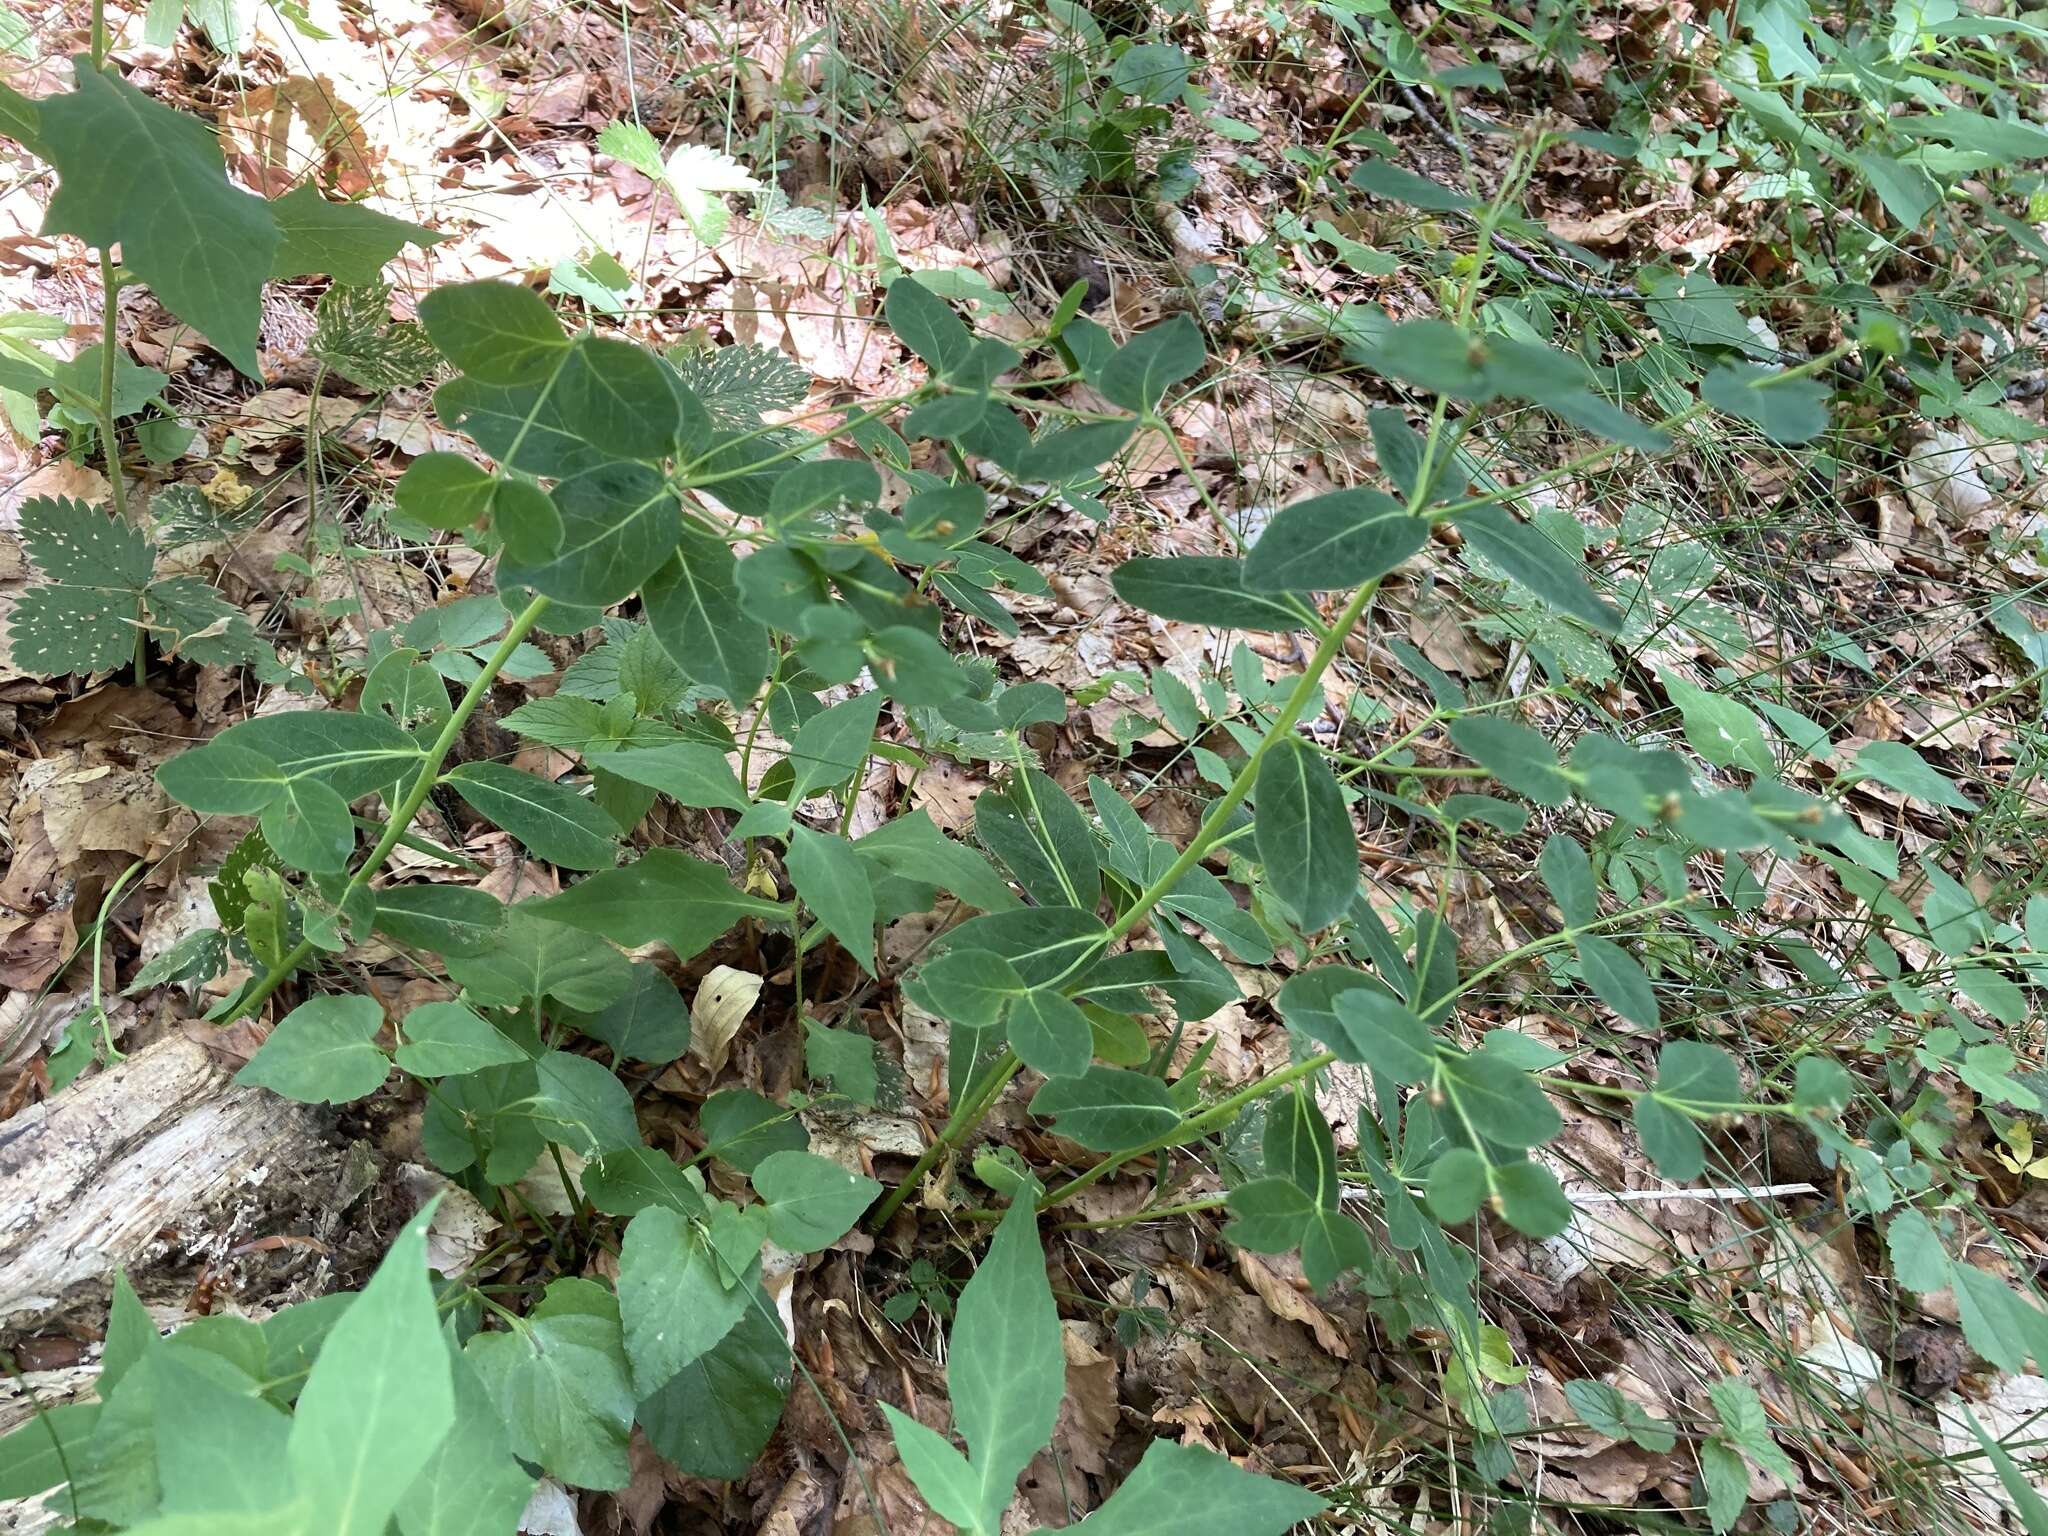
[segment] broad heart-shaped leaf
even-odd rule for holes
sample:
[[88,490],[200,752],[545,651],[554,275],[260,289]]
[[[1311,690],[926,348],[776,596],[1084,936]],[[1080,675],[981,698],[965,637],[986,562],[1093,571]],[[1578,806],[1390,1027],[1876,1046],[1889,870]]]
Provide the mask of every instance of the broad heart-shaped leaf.
[[551,308],[528,288],[504,282],[474,282],[441,286],[419,301],[419,317],[436,348],[466,375],[482,384],[508,386],[542,383],[562,366],[571,344]]
[[691,679],[720,691],[737,706],[753,699],[770,667],[770,651],[767,627],[742,612],[734,556],[722,540],[686,525],[673,544],[674,554],[647,579],[641,595],[650,630],[679,668]]
[[381,1086],[390,1064],[373,1042],[383,1022],[383,1010],[375,999],[359,995],[331,995],[312,998],[297,1007],[280,1022],[235,1079],[240,1084],[265,1087],[301,1103],[343,1103],[362,1098]]
[[479,1333],[467,1343],[464,1353],[501,1414],[516,1454],[575,1487],[623,1489],[631,1478],[627,1444],[635,1404],[625,1355],[617,1300],[605,1286],[579,1277],[552,1281],[541,1301],[514,1331]]
[[488,893],[472,887],[448,885],[420,885],[391,888],[377,893],[376,929],[399,943],[445,955],[481,954],[492,945],[505,922],[506,906]]
[[242,373],[260,377],[257,338],[262,285],[271,273],[281,237],[271,209],[263,200],[231,186],[214,132],[199,119],[163,106],[83,57],[74,60],[75,90],[39,102],[39,150],[58,171],[60,183],[49,203],[43,232],[72,234],[103,251],[119,245],[122,261],[175,316],[200,330]]
[[587,1159],[640,1144],[641,1140],[631,1095],[617,1076],[590,1058],[563,1051],[549,1051],[536,1062],[537,1089],[530,1110],[545,1139],[568,1146]]
[[1054,1119],[1057,1133],[1095,1151],[1110,1152],[1136,1147],[1173,1129],[1181,1117],[1165,1082],[1150,1074],[1097,1065],[1076,1076],[1050,1079],[1038,1091],[1031,1102],[1032,1113]]
[[20,536],[24,550],[42,577],[18,595],[9,628],[11,656],[16,667],[36,675],[55,676],[112,669],[134,658],[144,590],[152,575],[153,552],[143,531],[79,500],[39,497],[25,502],[20,511]]
[[568,869],[584,870],[608,868],[618,856],[617,827],[599,806],[565,786],[504,763],[485,760],[463,763],[445,777],[447,782],[470,807],[516,838],[536,857]]
[[1540,733],[1515,721],[1489,716],[1470,716],[1453,721],[1448,729],[1453,743],[1509,788],[1546,807],[1563,806],[1570,798],[1574,782],[1561,768],[1555,751]]
[[463,986],[475,1000],[489,1006],[512,1007],[529,999],[548,997],[582,1012],[596,1012],[623,995],[633,981],[631,963],[600,936],[571,925],[549,920],[539,909],[546,903],[530,901],[505,910],[499,928],[484,945],[463,954],[443,951],[450,977]]
[[156,1377],[155,1448],[164,1512],[271,1510],[290,1502],[293,1491],[284,1453],[292,1420],[265,1399],[238,1390],[189,1362],[186,1350],[166,1350],[150,1365]]
[[633,966],[633,980],[626,992],[602,1010],[579,1021],[582,1032],[609,1045],[621,1060],[668,1062],[687,1052],[692,1036],[691,1016],[674,983],[654,965],[641,963]]
[[1079,1525],[1090,1536],[1278,1536],[1324,1510],[1326,1501],[1298,1486],[1245,1471],[1226,1458],[1202,1448],[1157,1439],[1150,1444],[1130,1477]]
[[1053,1079],[1076,1077],[1087,1070],[1093,1054],[1093,1031],[1086,1016],[1072,1000],[1049,985],[1029,989],[1012,1000],[1007,1017],[1007,1036],[1012,1047],[1027,1066]]
[[788,847],[787,868],[797,895],[870,976],[874,973],[877,908],[870,865],[859,857],[844,838],[799,825],[793,830]]
[[747,1089],[718,1092],[704,1102],[698,1124],[709,1153],[742,1172],[750,1175],[766,1157],[783,1150],[804,1150],[809,1144],[808,1133],[793,1112]]
[[482,1016],[458,1002],[437,1002],[421,1005],[407,1014],[400,1028],[404,1043],[395,1050],[394,1061],[400,1069],[418,1078],[450,1076],[525,1060],[527,1053]]
[[1306,610],[1282,594],[1250,590],[1244,581],[1245,561],[1223,556],[1140,557],[1120,564],[1112,574],[1113,587],[1123,602],[1164,618],[1218,627],[1291,632],[1307,626]]
[[504,1422],[470,1362],[454,1346],[446,1333],[455,1400],[455,1423],[400,1500],[395,1513],[401,1536],[499,1536],[516,1526],[534,1490],[536,1479],[517,1463]]
[[560,545],[548,559],[530,564],[500,559],[500,584],[524,586],[562,603],[601,608],[625,600],[655,573],[675,550],[682,526],[679,505],[659,472],[643,464],[616,460],[597,465],[557,482],[551,495],[563,525]]
[[876,1181],[852,1172],[828,1158],[805,1151],[782,1151],[770,1155],[755,1167],[752,1180],[755,1191],[767,1205],[768,1234],[773,1241],[794,1254],[821,1251],[846,1234],[882,1191]]
[[390,787],[423,764],[424,755],[420,745],[386,715],[328,709],[291,711],[252,718],[227,729],[214,738],[216,743],[250,750],[274,761],[288,776],[315,778],[347,801]]
[[1489,505],[1464,513],[1455,522],[1471,547],[1496,567],[1550,605],[1607,635],[1618,634],[1622,621],[1620,613],[1592,590],[1584,578],[1582,563],[1569,557],[1537,527],[1519,522],[1499,506]]
[[1003,862],[1019,885],[1041,905],[1092,908],[1100,898],[1100,869],[1095,836],[1078,807],[1059,785],[1038,769],[1021,768],[1003,790],[984,792],[975,803],[975,832],[980,841]]
[[320,1510],[324,1528],[339,1536],[383,1536],[392,1511],[456,1422],[455,1392],[427,1270],[425,1236],[432,1208],[417,1215],[396,1240],[366,1287],[332,1329],[298,1400],[285,1455],[298,1491]]
[[1633,1117],[1645,1148],[1661,1175],[1681,1181],[1697,1178],[1705,1167],[1705,1143],[1694,1117],[1732,1113],[1743,1101],[1740,1077],[1733,1059],[1721,1050],[1695,1042],[1669,1041],[1659,1051],[1656,1082],[1650,1093],[1636,1100]]
[[635,1389],[641,1398],[652,1394],[685,1366],[716,1345],[736,1324],[749,1303],[754,1271],[738,1276],[731,1274],[711,1248],[703,1227],[666,1206],[654,1205],[640,1211],[629,1223],[620,1252],[617,1286],[619,1311]]
[[1050,1441],[1065,1387],[1065,1362],[1059,1321],[1046,1273],[1031,1198],[1016,1200],[1000,1223],[989,1250],[960,1295],[951,1332],[947,1377],[956,1426],[966,1443],[973,1469],[979,1529],[994,1534],[1023,1469]]
[[326,201],[312,183],[306,181],[267,205],[281,237],[269,275],[277,280],[324,272],[338,283],[365,286],[379,283],[383,269],[407,243],[424,248],[446,237],[422,227],[378,212],[360,204]]
[[1191,317],[1184,314],[1140,332],[1106,360],[1096,381],[1103,395],[1116,404],[1141,414],[1153,411],[1167,388],[1199,371],[1206,357],[1202,333]]
[[1261,592],[1309,591],[1353,587],[1389,572],[1418,550],[1428,538],[1428,524],[1385,493],[1370,488],[1332,492],[1283,507],[1268,524],[1243,564],[1244,587]]
[[1298,1247],[1318,1208],[1315,1200],[1294,1181],[1276,1175],[1251,1180],[1230,1191],[1226,1202],[1233,1219],[1224,1234],[1232,1242],[1255,1253],[1287,1253]]
[[730,1480],[744,1477],[762,1452],[780,1420],[792,1377],[792,1354],[772,1304],[756,1286],[738,1323],[711,1349],[687,1365],[639,1406],[637,1418],[651,1445],[686,1475]]
[[788,916],[787,907],[734,889],[724,868],[671,849],[652,849],[631,865],[598,873],[559,894],[534,904],[537,916],[605,937],[629,947],[655,942],[666,943],[679,960],[689,960],[745,916],[773,920]]
[[1260,765],[1254,787],[1256,811],[1255,840],[1268,885],[1297,915],[1305,932],[1319,931],[1349,910],[1358,887],[1358,854],[1354,829],[1339,786],[1320,754],[1291,737],[1269,749]]

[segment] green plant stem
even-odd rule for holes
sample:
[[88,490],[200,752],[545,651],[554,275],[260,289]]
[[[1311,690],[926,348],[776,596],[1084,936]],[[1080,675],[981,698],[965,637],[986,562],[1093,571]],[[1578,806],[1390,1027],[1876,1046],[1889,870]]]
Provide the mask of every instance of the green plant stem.
[[[551,605],[546,597],[535,597],[516,617],[476,678],[471,682],[438,736],[428,749],[417,781],[391,816],[370,855],[350,879],[337,905],[345,908],[351,898],[377,875],[438,782],[441,766],[492,683]],[[313,950],[311,939],[302,938],[242,1001],[235,1016],[251,1015],[282,985]]]
[[[1158,879],[1149,884],[1110,929],[1104,947],[1127,937],[1221,839],[1225,823],[1250,792],[1265,754],[1279,741],[1289,738],[1313,699],[1319,697],[1321,679],[1371,602],[1380,584],[1376,577],[1356,590],[1323,637],[1291,694],[1222,797],[1211,808],[1188,845]],[[936,1163],[966,1139],[1022,1064],[1013,1051],[1007,1051],[992,1068],[986,1093],[970,1093],[955,1109],[938,1138],[925,1150],[904,1180],[877,1207],[870,1224],[879,1230]]]
[[868,1222],[875,1231],[883,1228],[913,1190],[919,1187],[932,1167],[969,1136],[1022,1065],[1014,1050],[1008,1050],[992,1065],[982,1082],[971,1085],[952,1112],[938,1137],[926,1148],[908,1174],[886,1195]]

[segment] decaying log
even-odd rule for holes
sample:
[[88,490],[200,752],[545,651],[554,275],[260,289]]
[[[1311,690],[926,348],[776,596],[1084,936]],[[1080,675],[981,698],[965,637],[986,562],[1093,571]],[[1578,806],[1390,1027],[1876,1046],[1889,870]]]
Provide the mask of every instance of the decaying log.
[[184,1241],[242,1200],[263,1203],[263,1187],[330,1158],[316,1113],[261,1090],[233,1087],[230,1074],[194,1040],[172,1035],[0,1125],[0,1332],[28,1326],[88,1294],[103,1294],[114,1270],[143,1270],[175,1231]]

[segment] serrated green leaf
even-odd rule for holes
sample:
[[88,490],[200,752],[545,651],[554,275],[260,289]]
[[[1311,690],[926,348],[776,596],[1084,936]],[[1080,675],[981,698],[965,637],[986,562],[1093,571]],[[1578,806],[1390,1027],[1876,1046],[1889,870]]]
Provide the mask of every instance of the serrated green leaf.
[[43,579],[18,595],[9,628],[12,660],[23,671],[50,676],[105,670],[133,659],[142,612],[142,594],[152,575],[154,554],[143,531],[77,499],[38,497],[24,502],[18,515],[22,548]]
[[198,329],[245,375],[260,377],[257,337],[262,285],[270,274],[281,239],[275,217],[264,201],[229,184],[220,146],[204,122],[156,102],[81,56],[74,60],[74,90],[38,102],[38,149],[57,169],[60,183],[48,206],[43,232],[72,234],[102,251],[119,246],[122,261],[172,313]]
[[385,1015],[375,999],[359,995],[315,997],[298,1006],[279,1023],[235,1079],[239,1084],[265,1087],[301,1103],[343,1103],[362,1098],[381,1086],[390,1064],[373,1042]]

